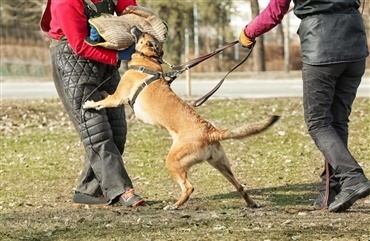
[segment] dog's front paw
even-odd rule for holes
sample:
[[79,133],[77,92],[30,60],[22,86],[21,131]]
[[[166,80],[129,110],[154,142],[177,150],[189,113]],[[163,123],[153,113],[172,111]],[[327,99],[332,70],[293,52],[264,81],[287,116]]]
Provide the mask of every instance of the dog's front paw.
[[175,205],[169,205],[165,207],[164,206],[163,210],[177,210],[179,207]]
[[96,108],[97,107],[93,104],[96,102],[89,100],[85,102],[82,106],[83,110],[84,109]]
[[259,208],[262,206],[260,204],[256,203],[252,204],[248,204],[248,207],[251,208]]

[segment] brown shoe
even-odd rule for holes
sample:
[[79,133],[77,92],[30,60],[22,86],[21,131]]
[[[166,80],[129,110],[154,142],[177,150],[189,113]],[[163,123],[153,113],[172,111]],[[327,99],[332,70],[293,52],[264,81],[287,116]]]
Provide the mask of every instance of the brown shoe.
[[143,198],[135,193],[134,189],[130,189],[126,191],[119,197],[119,201],[123,206],[130,207],[136,207],[141,205],[145,202]]

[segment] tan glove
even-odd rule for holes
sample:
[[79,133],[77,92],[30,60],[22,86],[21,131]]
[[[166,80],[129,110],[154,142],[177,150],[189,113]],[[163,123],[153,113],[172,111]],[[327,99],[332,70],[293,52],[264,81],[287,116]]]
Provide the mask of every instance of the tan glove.
[[255,43],[255,39],[253,38],[248,37],[245,33],[245,28],[247,27],[243,28],[240,34],[239,39],[239,44],[244,48],[248,48],[248,49],[252,48],[252,47]]

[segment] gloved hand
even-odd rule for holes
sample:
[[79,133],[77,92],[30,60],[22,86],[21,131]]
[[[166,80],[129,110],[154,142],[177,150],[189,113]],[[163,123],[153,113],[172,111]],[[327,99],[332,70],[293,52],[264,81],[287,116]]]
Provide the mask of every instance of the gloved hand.
[[131,60],[131,56],[135,51],[135,44],[134,44],[129,47],[123,50],[119,50],[118,53],[118,59],[121,60]]
[[239,39],[239,44],[244,48],[246,48],[251,49],[252,47],[255,43],[255,39],[253,38],[248,37],[245,32],[246,27],[244,28],[243,28],[240,34]]
[[90,37],[89,35],[90,40],[97,42],[98,42],[99,36],[99,34],[96,28],[92,25],[90,25]]

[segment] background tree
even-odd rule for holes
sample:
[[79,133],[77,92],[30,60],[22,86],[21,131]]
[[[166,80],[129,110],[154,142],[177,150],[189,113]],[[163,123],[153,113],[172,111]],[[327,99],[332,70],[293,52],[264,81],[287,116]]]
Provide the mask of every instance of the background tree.
[[[184,52],[184,40],[185,28],[189,22],[189,18],[191,17],[190,10],[190,4],[186,2],[171,1],[161,0],[156,1],[146,0],[139,0],[138,3],[139,5],[147,7],[153,10],[161,19],[167,23],[169,30],[169,35],[168,39],[171,41],[167,41],[165,45],[165,59],[171,62],[177,63],[181,63],[181,57]],[[171,54],[169,57],[169,52]]]
[[[148,0],[139,0],[138,4],[142,6],[150,8],[162,19],[169,25],[169,39],[166,43],[165,50],[168,59],[172,62],[177,64],[185,60],[185,28],[189,31],[190,53],[187,57],[192,58],[210,52],[227,41],[231,41],[232,32],[228,27],[230,24],[230,10],[232,6],[232,0],[226,0],[200,1],[197,0],[179,1],[172,1],[160,0],[156,1]],[[215,70],[220,69],[223,65],[217,62],[210,66]],[[223,63],[230,59],[229,55],[224,55]]]
[[[254,71],[264,71],[266,70],[265,59],[264,40],[264,36],[262,34],[258,39],[254,48],[253,56],[254,64]],[[258,15],[260,11],[259,9],[259,5],[258,0],[250,0],[252,16],[253,18]]]
[[0,38],[9,40],[10,39],[16,40],[18,39],[25,40],[22,42],[27,42],[27,39],[31,40],[30,42],[38,41],[40,37],[38,25],[44,4],[44,0],[29,0],[25,1],[21,0],[1,0],[0,15],[0,21],[1,31]]
[[[252,15],[255,16],[260,12],[258,0],[245,0],[237,2],[230,0],[176,0],[172,1],[162,0],[136,0],[139,5],[150,8],[162,19],[167,22],[169,29],[169,39],[165,45],[165,59],[174,64],[179,64],[184,62],[186,58],[191,59],[210,52],[219,46],[235,40],[240,30],[231,29],[231,16],[236,13],[238,7],[250,4]],[[45,39],[45,35],[40,31],[39,22],[47,0],[0,0],[0,39],[1,43],[0,50],[1,60],[0,75],[14,71],[19,72],[19,62],[24,63],[24,69],[33,71],[36,65],[41,69],[50,64],[47,47],[48,43]],[[258,38],[257,44],[254,50],[253,57],[237,70],[242,71],[255,70],[253,71],[280,70],[284,67],[282,56],[284,52],[282,42],[284,43],[282,25]],[[215,57],[208,60],[206,62],[193,68],[193,72],[212,72],[229,70],[236,63],[237,49],[241,58],[245,52],[240,48],[236,48],[235,53],[229,49]],[[291,64],[293,70],[301,68],[300,48],[297,42],[290,48]],[[363,12],[363,16],[368,36],[370,36],[370,5],[366,4]],[[185,29],[188,29],[189,51],[185,57]],[[249,14],[246,18],[242,20],[244,25],[252,18]]]

